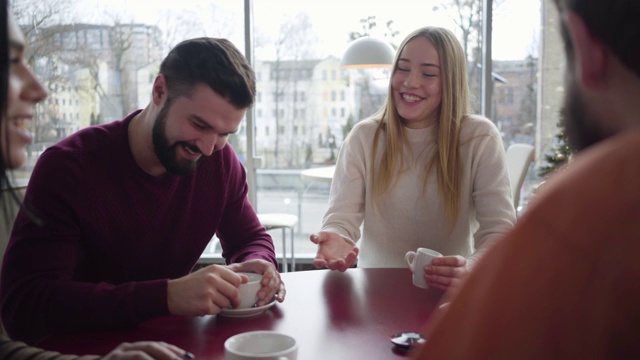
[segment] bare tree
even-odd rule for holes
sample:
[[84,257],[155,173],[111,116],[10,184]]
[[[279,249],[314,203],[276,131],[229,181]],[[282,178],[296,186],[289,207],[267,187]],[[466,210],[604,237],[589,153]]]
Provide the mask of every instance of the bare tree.
[[162,22],[155,25],[163,29],[163,39],[164,51],[167,52],[174,46],[180,42],[187,39],[205,36],[224,38],[231,38],[234,34],[234,30],[237,25],[237,18],[225,11],[224,7],[218,4],[211,2],[204,2],[194,7],[167,10],[162,12],[160,18]]
[[474,56],[469,50],[473,50],[481,45],[482,14],[483,0],[446,0],[441,2],[440,5],[434,7],[433,10],[437,11],[441,9],[451,14],[451,18],[457,27],[461,32],[461,42],[466,55],[467,54],[468,60],[473,61]]
[[[519,108],[516,116],[501,116],[498,103],[505,100],[498,94],[492,94],[494,104],[491,118],[503,131],[504,140],[507,145],[513,138],[523,139],[532,136],[531,132],[535,129],[531,120],[536,119],[536,106],[537,98],[536,79],[537,67],[533,56],[529,56],[524,60],[524,68],[519,75],[513,74],[513,70],[504,70],[511,73],[510,78],[521,86],[517,90],[513,87],[517,85],[504,85],[503,89],[507,89],[507,99],[518,95]],[[434,10],[443,10],[450,14],[460,33],[463,47],[467,56],[470,88],[472,94],[474,110],[479,112],[482,70],[481,65],[483,0],[442,0],[439,6],[434,7]],[[499,13],[504,0],[493,0],[493,15]],[[509,112],[513,109],[505,109],[505,112]],[[535,50],[531,49],[532,55]]]
[[206,32],[205,27],[199,19],[199,16],[196,10],[190,9],[183,9],[179,11],[169,10],[166,11],[159,17],[163,19],[162,29],[164,29],[163,36],[164,50],[166,54],[173,46],[186,39],[205,36]]
[[113,22],[111,40],[111,50],[113,57],[113,67],[119,89],[119,94],[114,95],[120,99],[119,104],[123,113],[128,113],[135,109],[137,96],[134,92],[137,88],[135,85],[136,77],[136,69],[132,67],[131,57],[135,56],[129,51],[133,45],[134,24],[124,24],[119,17],[114,17]]
[[[43,84],[50,92],[55,90],[60,86],[70,85],[67,69],[61,66],[63,34],[67,32],[70,25],[61,25],[61,21],[73,5],[71,0],[25,0],[11,2],[11,11],[25,36],[27,50],[25,54],[26,62],[36,73]],[[33,124],[34,128],[35,142],[41,142],[47,140],[52,140],[49,129],[53,130],[53,123],[59,121],[57,104],[41,103],[37,106]]]
[[[111,102],[111,98],[100,80],[100,75],[101,65],[103,62],[102,58],[98,52],[93,51],[89,51],[85,53],[85,55],[78,60],[79,65],[87,69],[90,80],[89,81],[86,89],[82,89],[87,93],[94,94],[100,99],[101,107],[107,106],[114,112],[115,105]],[[90,125],[95,125],[101,123],[103,114],[97,106],[92,109],[91,116]]]
[[[296,111],[288,111],[285,117],[280,116],[286,103],[290,105],[290,110],[296,109],[297,101],[296,93],[300,74],[299,70],[303,60],[311,57],[315,39],[315,35],[309,18],[306,13],[300,13],[281,25],[278,37],[274,42],[275,50],[275,59],[271,71],[271,75],[275,82],[274,94],[275,110],[275,133],[274,156],[275,167],[279,166],[280,133],[288,133],[291,148],[295,147],[294,125],[295,118],[291,115]],[[293,94],[293,101],[289,102],[285,99],[285,89],[292,90],[288,93]],[[293,153],[289,152],[288,166],[291,166]]]
[[130,22],[125,23],[119,16],[111,14],[110,25],[75,24],[72,28],[68,29],[70,36],[75,35],[81,38],[91,31],[101,36],[93,40],[95,44],[89,39],[83,40],[87,43],[78,43],[76,47],[68,50],[65,54],[64,63],[77,70],[84,70],[88,73],[89,83],[78,81],[78,86],[85,86],[82,90],[96,96],[100,99],[100,108],[94,111],[98,112],[97,117],[115,118],[132,111],[137,107],[137,84],[136,73],[140,64],[139,56],[134,51],[134,34],[137,28],[146,29],[151,27]]
[[[481,70],[482,28],[483,0],[442,0],[438,6],[434,6],[433,10],[436,11],[442,10],[448,13],[460,32],[462,45],[467,58],[470,87],[472,94],[476,94],[477,98],[473,103],[474,107],[479,107],[481,79]],[[493,7],[498,8],[504,0],[494,0]]]
[[36,142],[50,141],[52,128],[59,132],[58,138],[77,128],[98,122],[101,117],[107,119],[118,118],[138,107],[137,74],[138,69],[158,60],[160,52],[159,28],[125,20],[118,13],[104,14],[105,24],[88,24],[77,21],[68,14],[73,14],[74,4],[73,0],[26,0],[15,3],[14,12],[28,42],[27,60],[51,94],[49,101],[40,104],[34,128]]
[[[361,31],[353,31],[349,33],[349,40],[352,41],[357,39],[363,37],[371,36],[373,31],[377,28],[378,22],[376,16],[368,16],[368,17],[360,19]],[[384,37],[394,48],[398,48],[394,43],[395,40],[400,32],[394,29],[393,20],[389,20],[385,22],[384,33]]]

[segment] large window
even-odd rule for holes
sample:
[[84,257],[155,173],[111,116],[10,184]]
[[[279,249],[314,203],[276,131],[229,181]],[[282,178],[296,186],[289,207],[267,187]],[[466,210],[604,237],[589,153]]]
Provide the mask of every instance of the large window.
[[[373,36],[384,39],[396,47],[409,32],[425,24],[448,27],[459,37],[466,51],[476,111],[480,113],[482,62],[482,1],[428,0],[348,0],[252,0],[253,35],[245,34],[245,2],[237,0],[154,0],[13,0],[13,10],[29,41],[29,62],[50,92],[49,100],[40,104],[34,127],[35,141],[31,148],[31,162],[18,174],[26,178],[39,153],[49,145],[84,127],[120,119],[133,110],[144,107],[149,101],[150,87],[162,59],[170,47],[183,39],[199,36],[227,37],[244,52],[246,38],[253,38],[252,58],[257,76],[258,97],[249,120],[230,141],[251,175],[255,205],[259,212],[284,212],[299,215],[301,220],[296,230],[299,253],[310,251],[308,235],[319,229],[327,201],[328,183],[303,182],[299,174],[302,169],[333,164],[344,139],[353,125],[377,110],[386,97],[389,70],[345,70],[340,68],[340,57],[350,41],[362,36]],[[493,68],[490,118],[501,128],[505,145],[517,142],[535,144],[537,113],[541,0],[493,0]]]
[[[301,104],[295,93],[307,89],[306,116],[295,116],[295,112],[269,112],[265,113],[284,116],[256,117],[256,126],[284,127],[284,131],[268,136],[256,136],[255,149],[262,162],[257,178],[258,187],[257,206],[262,211],[295,213],[301,216],[301,222],[297,230],[301,241],[308,243],[308,235],[318,230],[327,206],[328,183],[298,182],[298,174],[289,170],[330,165],[334,163],[342,142],[354,124],[377,110],[385,99],[389,73],[383,70],[342,70],[339,65],[341,55],[351,40],[361,36],[374,36],[384,39],[396,47],[412,30],[425,25],[435,25],[449,28],[457,34],[465,49],[469,64],[470,83],[476,112],[481,110],[482,1],[398,1],[354,0],[350,1],[254,1],[256,68],[279,75],[259,85],[263,90],[283,94],[279,100],[261,106],[282,109],[297,108]],[[537,83],[540,18],[540,1],[495,0],[493,6],[493,69],[490,117],[500,129],[506,146],[516,142],[534,144],[537,107]],[[527,194],[537,179],[532,171],[531,181],[525,186]],[[303,135],[295,133],[296,128],[304,129]],[[344,105],[337,106],[340,100]]]

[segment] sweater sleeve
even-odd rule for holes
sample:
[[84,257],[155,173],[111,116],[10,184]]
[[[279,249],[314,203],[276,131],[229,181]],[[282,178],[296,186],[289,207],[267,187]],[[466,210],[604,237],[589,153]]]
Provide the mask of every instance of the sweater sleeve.
[[33,347],[21,342],[11,340],[3,336],[0,336],[0,359],[7,360],[97,360],[101,358],[99,356],[91,355],[78,356],[74,355],[63,355],[57,352],[50,351],[46,351],[37,347]]
[[597,359],[638,358],[640,331],[638,324],[640,295],[637,284],[640,273],[637,256],[640,251],[640,227],[637,220],[640,212],[640,164],[635,156],[640,149],[640,130],[630,136],[618,136],[582,151],[573,159],[568,170],[558,176],[551,176],[512,231],[483,257],[455,295],[448,293],[450,305],[430,318],[423,333],[429,340],[412,358],[419,359],[453,358],[458,359],[548,359],[552,358]]
[[323,219],[322,231],[335,232],[356,242],[360,239],[361,235],[360,229],[364,216],[367,170],[366,160],[369,155],[365,152],[372,146],[367,143],[365,134],[368,129],[365,125],[372,126],[368,121],[363,121],[354,127],[340,149],[330,190],[329,205]]
[[14,339],[29,342],[37,341],[48,334],[75,331],[129,327],[156,316],[167,315],[166,293],[167,279],[138,282],[132,282],[115,285],[103,282],[91,282],[78,277],[76,272],[78,264],[84,256],[84,245],[81,240],[82,228],[78,220],[86,193],[85,188],[93,185],[82,181],[82,168],[72,154],[55,148],[47,151],[42,155],[34,169],[24,200],[25,206],[32,210],[30,215],[22,208],[17,217],[5,257],[0,288],[0,303],[3,322],[9,335]]
[[472,180],[471,196],[475,207],[475,216],[478,226],[474,234],[475,253],[468,258],[475,263],[489,247],[515,226],[516,218],[506,164],[504,146],[497,128],[487,119],[473,119],[473,125],[462,131],[461,138],[463,151],[470,152],[468,163],[463,165],[469,167]]
[[227,264],[237,263],[253,259],[260,259],[270,262],[277,268],[278,264],[275,255],[275,251],[272,239],[260,222],[255,211],[248,198],[248,188],[245,169],[235,155],[230,146],[225,146],[225,162],[229,168],[226,202],[224,206],[221,222],[217,232],[223,251],[222,255]]

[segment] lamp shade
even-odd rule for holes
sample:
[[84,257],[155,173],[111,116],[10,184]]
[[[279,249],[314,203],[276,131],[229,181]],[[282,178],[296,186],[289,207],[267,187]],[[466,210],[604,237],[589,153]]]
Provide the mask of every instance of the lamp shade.
[[341,60],[341,68],[387,68],[392,66],[394,60],[395,52],[391,45],[381,40],[369,37],[362,37],[353,41],[348,47]]

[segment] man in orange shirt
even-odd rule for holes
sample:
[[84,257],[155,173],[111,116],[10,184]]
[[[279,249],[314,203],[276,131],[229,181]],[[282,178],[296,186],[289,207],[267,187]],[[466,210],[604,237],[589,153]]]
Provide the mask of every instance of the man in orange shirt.
[[572,160],[570,167],[547,182],[513,230],[484,257],[456,293],[450,294],[451,304],[430,318],[424,333],[427,343],[413,354],[416,359],[461,359],[640,358],[640,158],[640,2],[636,0],[555,0],[560,15],[562,34],[567,57],[566,86],[564,117],[570,145],[580,151]]

